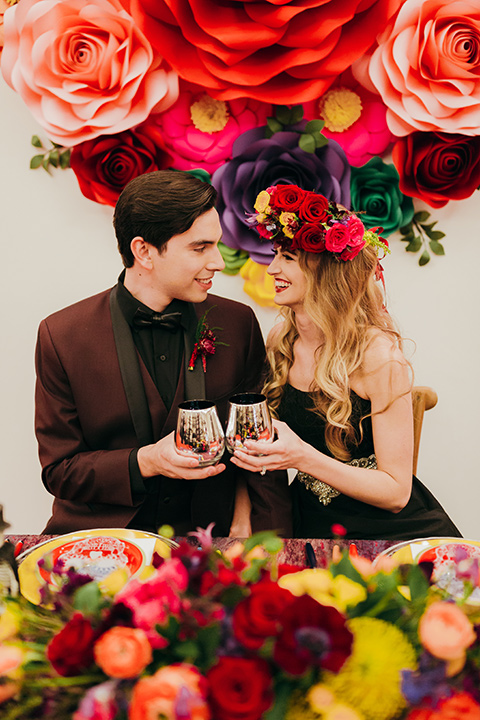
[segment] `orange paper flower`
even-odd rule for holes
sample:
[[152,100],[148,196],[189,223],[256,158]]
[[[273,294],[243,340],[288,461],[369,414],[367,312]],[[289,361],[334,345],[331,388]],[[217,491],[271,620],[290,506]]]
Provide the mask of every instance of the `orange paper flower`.
[[450,602],[438,601],[429,606],[421,618],[419,625],[419,637],[426,650],[436,657],[447,661],[456,660],[464,656],[466,649],[475,641],[476,636],[471,622],[458,606]]
[[137,677],[152,660],[152,649],[145,632],[138,628],[118,626],[110,629],[103,634],[94,646],[94,654],[96,662],[107,675],[113,678],[125,679]]

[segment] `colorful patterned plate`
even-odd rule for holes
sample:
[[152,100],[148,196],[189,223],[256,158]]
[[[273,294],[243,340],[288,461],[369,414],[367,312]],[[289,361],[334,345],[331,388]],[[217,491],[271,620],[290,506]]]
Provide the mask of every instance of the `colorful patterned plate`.
[[[127,570],[130,577],[137,576],[151,563],[154,551],[163,557],[168,557],[172,547],[176,547],[176,542],[152,533],[127,529],[115,529],[110,528],[80,531],[57,537],[38,544],[18,557],[21,592],[30,602],[40,604],[40,587],[46,582],[55,587],[55,577],[49,572],[49,567],[62,560],[65,567],[73,567],[78,571],[91,575],[96,580],[102,580],[115,570],[122,568]],[[42,559],[48,560],[47,567],[39,567],[37,562]]]
[[[456,559],[458,551],[462,551],[463,557],[480,559],[480,541],[476,541],[459,538],[439,537],[417,539],[393,545],[378,555],[374,562],[381,556],[393,557],[399,564],[408,563],[418,563],[430,560],[434,565],[432,580],[438,586],[446,590],[454,597],[459,597],[463,595],[463,583],[456,575]],[[476,588],[470,597],[468,602],[480,603],[480,588]]]

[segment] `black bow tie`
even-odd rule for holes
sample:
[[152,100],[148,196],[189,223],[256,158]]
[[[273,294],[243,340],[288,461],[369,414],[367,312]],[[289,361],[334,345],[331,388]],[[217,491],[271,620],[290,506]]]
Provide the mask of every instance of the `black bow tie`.
[[182,316],[181,312],[164,313],[163,314],[152,311],[149,312],[140,308],[138,308],[135,313],[133,320],[134,325],[138,327],[159,327],[164,328],[172,332],[176,331],[180,325]]

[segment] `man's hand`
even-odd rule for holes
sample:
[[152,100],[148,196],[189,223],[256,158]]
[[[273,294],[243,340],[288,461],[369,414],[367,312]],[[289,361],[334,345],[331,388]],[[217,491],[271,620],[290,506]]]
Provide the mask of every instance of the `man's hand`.
[[198,480],[217,475],[224,471],[226,466],[222,463],[204,467],[199,467],[199,459],[182,456],[176,451],[174,439],[174,431],[154,444],[145,446],[138,450],[137,459],[142,477],[152,477],[158,475],[162,475],[173,478],[191,480]]

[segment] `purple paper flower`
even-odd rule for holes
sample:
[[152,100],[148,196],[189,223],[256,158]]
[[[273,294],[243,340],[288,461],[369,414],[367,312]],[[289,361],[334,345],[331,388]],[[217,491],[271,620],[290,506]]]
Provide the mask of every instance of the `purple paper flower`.
[[227,246],[247,251],[252,259],[261,264],[269,264],[273,256],[271,243],[262,241],[249,222],[249,217],[254,211],[254,203],[259,192],[270,186],[278,184],[294,184],[306,190],[319,192],[328,198],[345,206],[350,207],[350,167],[343,150],[334,140],[310,154],[298,147],[299,133],[291,131],[278,132],[268,139],[264,137],[264,128],[255,128],[244,133],[234,142],[232,153],[232,159],[217,170],[212,177],[212,183],[218,191],[219,198],[217,206],[220,216],[224,233],[222,240]]

